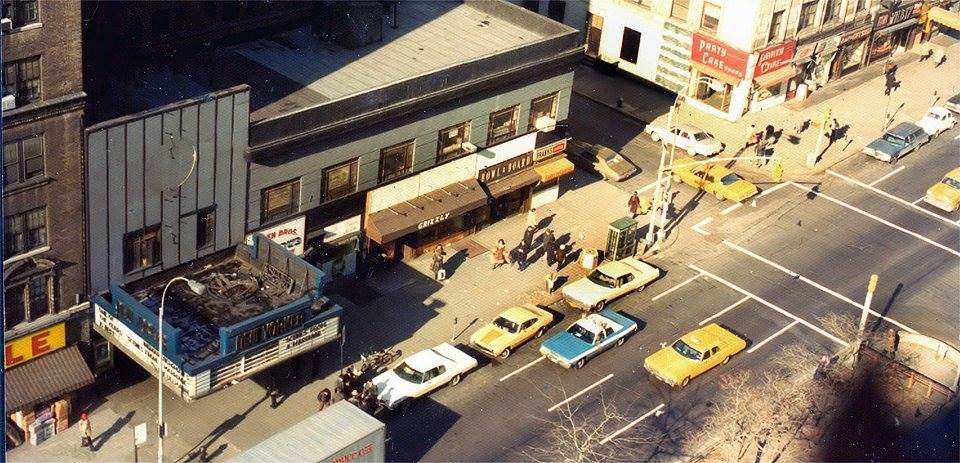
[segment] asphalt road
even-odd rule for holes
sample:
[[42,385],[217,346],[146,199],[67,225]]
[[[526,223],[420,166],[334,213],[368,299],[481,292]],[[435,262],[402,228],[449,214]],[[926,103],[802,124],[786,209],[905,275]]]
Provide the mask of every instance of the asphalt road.
[[[960,164],[960,130],[951,130],[892,166],[860,155],[833,167],[819,184],[771,184],[756,178],[763,195],[738,207],[680,186],[673,206],[680,217],[673,222],[664,252],[649,260],[666,274],[642,292],[630,294],[608,305],[640,322],[642,329],[624,344],[590,361],[582,370],[565,370],[539,357],[537,340],[504,361],[485,362],[458,386],[440,390],[404,412],[383,417],[388,424],[388,455],[391,460],[465,461],[524,460],[553,444],[550,434],[567,406],[578,423],[596,427],[606,403],[625,419],[601,429],[609,437],[634,420],[645,417],[617,435],[651,439],[637,454],[624,455],[624,460],[673,460],[693,449],[684,448],[683,437],[695,427],[717,393],[717,379],[725,372],[745,369],[761,373],[779,349],[793,343],[806,343],[825,353],[835,351],[844,342],[820,327],[819,319],[830,312],[859,316],[870,274],[878,274],[880,283],[872,305],[871,330],[893,326],[930,335],[957,346],[960,312],[960,213],[945,213],[916,200],[945,173]],[[649,376],[642,368],[643,359],[663,343],[712,320],[730,328],[748,340],[748,348],[729,363],[695,379],[683,390],[671,388]],[[570,110],[574,138],[606,145],[623,153],[643,171],[619,185],[627,191],[649,187],[654,180],[660,149],[643,134],[639,123],[574,95]],[[579,313],[560,304],[551,308],[565,317],[547,335],[565,328]]]

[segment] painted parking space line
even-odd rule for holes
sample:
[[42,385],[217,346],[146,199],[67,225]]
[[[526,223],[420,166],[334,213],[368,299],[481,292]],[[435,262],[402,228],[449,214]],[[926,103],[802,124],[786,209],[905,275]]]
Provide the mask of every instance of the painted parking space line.
[[[647,191],[656,187],[658,182],[656,181],[655,181],[635,191],[639,192],[637,193],[642,193]],[[667,180],[665,178],[661,180],[661,183]]]
[[729,206],[720,212],[720,215],[725,215],[742,206],[742,203],[736,203],[730,206]]
[[633,421],[614,433],[600,441],[600,444],[604,444],[615,438],[621,434],[634,426],[645,419],[654,414],[658,414],[658,412],[666,406],[663,402],[656,407],[652,409],[640,417]]
[[696,279],[702,275],[698,274],[683,281],[652,298],[651,301],[655,301],[663,297],[685,285]]
[[546,411],[551,412],[563,405],[586,393],[591,389],[599,385],[613,377],[614,375],[612,372],[605,377],[582,390],[576,394],[573,395],[551,407]]
[[536,359],[514,371],[502,377],[499,381],[502,382],[511,377],[538,363],[544,360],[546,356],[541,356]]
[[874,184],[865,184],[859,181],[828,169],[828,173],[844,180],[872,191],[888,198],[894,200],[911,208],[936,219],[952,225],[956,225],[953,221],[933,212],[927,210],[923,208],[880,189],[872,186]]
[[[802,275],[736,244],[727,240],[722,240],[725,245],[777,269],[791,276],[847,303],[859,309],[862,309],[862,303],[853,300],[811,279]],[[917,333],[917,331],[891,318],[885,316],[869,308],[868,312],[877,317],[886,320],[895,325],[910,332]]]
[[819,327],[758,296],[718,276],[689,263],[689,267],[733,289],[782,314],[789,318],[797,321],[818,333],[839,344],[848,347],[849,343],[840,339]]
[[917,205],[919,202],[923,201],[924,197],[920,197],[912,202],[913,205]]
[[702,229],[701,227],[709,223],[713,220],[713,217],[707,217],[707,218],[690,227],[694,230],[694,231],[702,235],[706,236],[710,234],[710,233]]
[[748,296],[746,296],[713,315],[699,322],[698,326],[702,326],[711,320],[717,318],[732,309],[749,300],[751,298]]
[[[901,171],[906,168],[906,165],[901,165],[901,166],[868,184],[870,186],[874,186],[886,179]],[[831,172],[833,171],[827,170]]]
[[924,236],[912,231],[906,229],[877,216],[825,194],[802,185],[791,182],[796,187],[815,195],[854,211],[897,230],[912,236],[958,257],[960,257],[960,252],[936,242]]
[[747,350],[747,353],[752,353],[767,343],[788,330],[797,324],[800,323],[799,320],[795,320],[775,333],[754,346]]
[[784,187],[789,185],[789,183],[784,182],[763,191],[757,196],[759,198],[778,190]]

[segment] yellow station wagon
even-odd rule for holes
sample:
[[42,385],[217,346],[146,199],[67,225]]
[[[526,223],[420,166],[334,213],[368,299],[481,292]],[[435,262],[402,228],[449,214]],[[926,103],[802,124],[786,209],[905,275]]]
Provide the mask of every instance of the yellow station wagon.
[[755,195],[760,191],[756,186],[725,167],[715,164],[705,164],[687,165],[698,161],[687,157],[679,157],[674,160],[672,172],[672,179],[676,182],[680,181],[714,195],[719,200],[728,200],[740,202]]
[[957,210],[960,205],[960,168],[956,168],[947,173],[940,182],[936,183],[928,189],[924,198],[925,202],[945,211],[950,212]]
[[672,386],[684,386],[688,384],[689,380],[704,373],[717,365],[726,364],[732,356],[746,347],[746,341],[735,334],[715,323],[713,323],[688,333],[677,340],[672,345],[666,346],[646,358],[644,364],[645,369],[661,380]]

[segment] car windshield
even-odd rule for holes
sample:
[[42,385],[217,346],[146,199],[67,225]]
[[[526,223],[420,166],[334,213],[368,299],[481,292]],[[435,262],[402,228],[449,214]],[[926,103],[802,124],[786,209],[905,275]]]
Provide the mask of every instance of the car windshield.
[[951,187],[956,189],[960,189],[960,181],[957,180],[949,177],[945,177],[941,182]]
[[611,288],[615,287],[615,279],[603,273],[598,269],[589,274],[587,277],[590,281],[596,284],[604,287]]
[[710,138],[710,135],[704,132],[698,132],[694,134],[694,136],[695,140],[700,141],[702,141]]
[[567,332],[571,334],[575,337],[584,341],[585,342],[592,344],[594,340],[594,333],[577,323],[575,323],[568,328]]
[[905,145],[905,140],[901,137],[891,134],[890,135],[889,133],[884,135],[883,139],[888,142],[893,144],[900,145]]
[[683,356],[693,360],[699,360],[701,353],[684,342],[678,339],[671,347],[678,353]]
[[520,329],[516,323],[502,317],[498,317],[498,318],[494,320],[493,324],[498,327],[510,333],[515,333]]
[[411,367],[405,362],[404,362],[394,368],[395,374],[402,379],[414,383],[418,383],[418,384],[423,382],[423,373],[420,372]]
[[721,183],[724,185],[731,185],[740,180],[742,179],[736,174],[734,173],[730,173],[723,177],[722,176]]

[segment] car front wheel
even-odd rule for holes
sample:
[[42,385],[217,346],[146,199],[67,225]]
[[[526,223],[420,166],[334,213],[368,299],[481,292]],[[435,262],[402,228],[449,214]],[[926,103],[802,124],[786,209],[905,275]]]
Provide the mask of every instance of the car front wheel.
[[450,387],[451,386],[455,386],[459,383],[461,379],[461,375],[460,374],[456,374],[449,382]]
[[621,346],[625,343],[626,337],[621,337],[621,338],[617,340],[616,344],[617,346]]
[[580,369],[585,365],[585,359],[582,359],[582,358],[575,363],[575,368]]
[[597,311],[603,310],[605,306],[606,302],[606,300],[602,300],[596,304],[595,309]]
[[657,132],[651,132],[651,140],[653,140],[654,142],[658,142],[662,139],[661,138]]
[[544,328],[540,328],[537,332],[535,336],[537,338],[541,338],[543,335],[545,331],[545,329]]
[[690,379],[689,377],[685,377],[679,384],[680,387],[684,387],[688,385]]
[[728,363],[730,359],[730,356],[727,356],[722,360],[721,364],[724,365]]
[[505,348],[501,353],[499,357],[502,359],[506,359],[511,355],[511,351],[510,348]]
[[724,197],[722,193],[718,191],[714,194],[716,198],[717,199],[721,201],[725,200],[724,199]]

